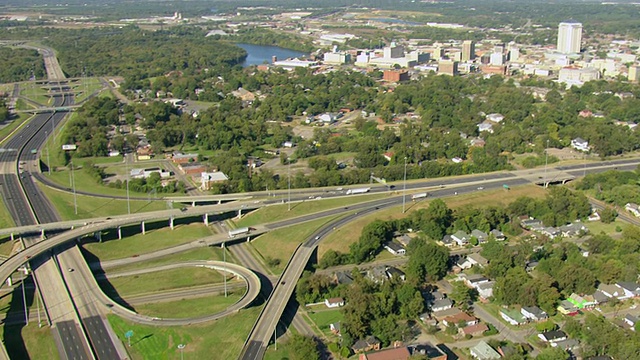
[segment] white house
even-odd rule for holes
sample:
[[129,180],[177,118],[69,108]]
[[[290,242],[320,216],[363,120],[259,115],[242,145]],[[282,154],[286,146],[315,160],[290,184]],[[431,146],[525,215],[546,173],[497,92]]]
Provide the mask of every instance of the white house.
[[446,298],[434,301],[431,307],[431,311],[436,312],[446,310],[452,308],[453,304],[451,300],[447,298]]
[[625,206],[625,210],[626,210],[634,214],[634,216],[639,217],[640,217],[640,209],[638,205],[634,203],[627,203]]
[[471,354],[475,359],[482,360],[496,360],[501,358],[501,355],[494,349],[483,340],[474,346],[469,349]]
[[506,238],[503,232],[500,231],[496,229],[490,231],[490,235],[491,235],[498,241],[504,241]]
[[630,314],[627,314],[624,318],[624,322],[631,327],[631,329],[635,331],[635,324],[639,321],[638,317],[635,316]]
[[542,341],[552,343],[560,341],[565,340],[567,339],[567,335],[562,331],[558,330],[554,331],[550,331],[539,334],[538,335],[538,336]]
[[571,147],[572,147],[577,150],[585,152],[588,152],[590,149],[588,141],[587,141],[579,137],[572,140],[571,141]]
[[495,282],[493,281],[489,281],[487,282],[480,283],[474,286],[474,287],[477,291],[480,298],[486,300],[493,296],[493,289]]
[[491,123],[484,122],[477,125],[479,133],[480,132],[486,132],[493,133],[494,131],[492,127],[493,127],[493,124]]
[[400,245],[400,244],[393,241],[390,241],[384,244],[384,248],[392,254],[396,256],[403,256],[407,253],[406,252],[405,248]]
[[228,181],[228,177],[222,172],[202,172],[201,175],[201,189],[203,190],[207,190],[211,189],[212,184],[220,182]]
[[520,311],[523,316],[528,319],[534,321],[540,321],[548,318],[548,317],[547,313],[538,307],[536,306],[527,307],[529,306],[523,306]]
[[499,123],[503,121],[505,117],[501,114],[497,113],[494,113],[486,115],[486,119],[495,123]]
[[344,299],[340,297],[336,297],[338,298],[333,298],[325,299],[324,304],[329,308],[336,308],[341,307],[345,305]]
[[624,295],[630,298],[635,297],[640,295],[640,285],[634,282],[619,282],[615,284],[615,286],[621,289],[624,293]]
[[520,325],[526,323],[526,319],[525,318],[521,313],[514,309],[513,310],[505,309],[500,309],[499,313],[502,318],[510,324],[514,326]]
[[456,242],[459,246],[463,246],[469,243],[469,235],[464,232],[465,231],[460,230],[455,233],[451,235],[451,239]]

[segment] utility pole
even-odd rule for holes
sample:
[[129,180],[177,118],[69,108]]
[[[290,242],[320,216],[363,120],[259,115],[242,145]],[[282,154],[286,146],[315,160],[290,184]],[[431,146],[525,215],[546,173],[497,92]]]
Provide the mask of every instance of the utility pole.
[[24,310],[25,319],[25,323],[27,326],[29,322],[26,301],[25,286],[25,282],[27,275],[28,271],[25,263],[25,271],[22,278],[21,286],[22,290],[22,294]]
[[228,295],[227,288],[227,279],[226,260],[226,247],[224,241],[222,244],[223,255],[223,259],[224,279],[224,287],[225,299]]
[[403,204],[402,211],[403,215],[405,213],[406,195],[406,182],[407,164],[407,158],[405,155],[404,160],[404,173],[403,192]]
[[125,160],[126,168],[125,166],[126,172],[126,185],[127,201],[127,205],[128,213],[130,216],[131,212],[130,203],[129,184],[129,180],[130,174],[128,168],[128,163],[126,153],[125,155]]
[[50,152],[50,142],[48,138],[48,133],[45,129],[45,141],[47,141],[47,159],[48,175],[51,176],[51,171]]

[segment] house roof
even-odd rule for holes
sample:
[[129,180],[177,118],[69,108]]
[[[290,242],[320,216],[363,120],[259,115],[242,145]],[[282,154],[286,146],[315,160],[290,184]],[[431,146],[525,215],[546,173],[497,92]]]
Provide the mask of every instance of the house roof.
[[553,330],[555,331],[550,331],[541,333],[540,335],[546,339],[547,341],[551,341],[559,339],[565,338],[568,336],[563,331],[557,330]]
[[481,341],[469,350],[478,355],[479,359],[500,359],[501,355],[484,341]]
[[468,258],[474,261],[480,265],[484,266],[488,265],[488,260],[482,256],[478,253],[472,253],[466,256],[468,257]]
[[526,320],[522,314],[518,311],[514,309],[506,309],[502,308],[504,309],[500,309],[500,312],[517,322],[521,323],[526,322]]
[[640,284],[638,284],[634,282],[619,282],[615,284],[617,285],[617,286],[631,292],[636,292],[640,290]]
[[458,239],[461,239],[468,238],[468,234],[465,232],[461,230],[460,230],[451,235],[454,237]]
[[450,299],[446,298],[445,298],[443,299],[442,299],[434,301],[431,307],[432,309],[435,308],[450,307],[454,304],[453,303]]
[[478,239],[486,239],[488,236],[488,234],[484,232],[477,229],[475,229],[471,232],[471,236],[473,236],[477,238]]
[[468,334],[475,334],[489,330],[489,329],[486,324],[482,323],[478,323],[478,324],[471,325],[463,328],[462,330],[465,335]]
[[631,314],[627,314],[625,317],[625,319],[634,324],[639,321],[638,317],[635,316]]
[[337,297],[333,298],[329,298],[325,300],[330,304],[336,304],[344,302],[344,299],[341,297]]
[[457,323],[463,320],[466,322],[477,321],[477,318],[466,313],[462,312],[459,313],[451,316],[449,316],[444,319],[442,319],[448,323],[458,324]]
[[404,250],[404,247],[400,244],[393,241],[389,241],[385,243],[384,246],[390,249],[395,252],[398,252]]
[[406,347],[401,347],[381,350],[376,352],[369,353],[365,355],[365,359],[370,360],[405,360],[409,359],[411,355]]
[[522,309],[523,310],[527,312],[532,314],[538,318],[543,317],[545,317],[547,314],[543,310],[536,306],[523,306]]
[[441,350],[437,347],[429,343],[422,343],[424,344],[419,344],[412,347],[412,355],[416,355],[420,354],[422,355],[426,355],[428,359],[440,357],[446,354]]

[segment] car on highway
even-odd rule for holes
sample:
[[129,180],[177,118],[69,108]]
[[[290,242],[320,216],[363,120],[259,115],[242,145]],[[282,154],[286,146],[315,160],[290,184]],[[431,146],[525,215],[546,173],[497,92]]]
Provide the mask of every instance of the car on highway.
[[74,268],[69,267],[68,270],[69,272],[73,272],[74,270]]
[[184,207],[180,209],[181,212],[185,212],[188,210],[186,209],[188,208]]
[[485,188],[481,186],[476,189],[480,190],[483,190]]
[[316,240],[320,239],[320,236],[316,236],[315,239]]

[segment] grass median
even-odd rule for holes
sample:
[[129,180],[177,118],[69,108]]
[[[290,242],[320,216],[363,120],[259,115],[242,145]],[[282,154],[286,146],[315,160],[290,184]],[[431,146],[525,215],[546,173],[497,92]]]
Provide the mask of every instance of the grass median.
[[272,231],[262,235],[251,242],[251,244],[263,258],[266,265],[272,273],[277,275],[281,274],[292,255],[299,244],[305,241],[317,230],[322,226],[339,217],[335,216],[320,219],[289,227]]
[[178,301],[152,303],[134,306],[135,310],[139,313],[144,315],[165,318],[186,318],[199,317],[218,313],[223,311],[240,300],[246,291],[246,289],[238,289],[229,293],[227,297],[221,294],[190,299],[186,298]]
[[123,235],[123,239],[117,239],[117,229],[110,229],[108,233],[103,234],[103,243],[96,242],[85,244],[84,248],[102,261],[125,258],[168,248],[178,245],[194,241],[198,239],[213,235],[215,231],[201,223],[177,224],[172,231],[168,226],[168,219],[166,222],[146,223],[147,230],[145,234],[140,233],[141,230],[140,225],[134,225],[122,228]]
[[177,348],[177,344],[184,344],[184,358],[191,359],[234,359],[239,357],[244,342],[248,334],[257,318],[261,307],[253,307],[210,323],[177,327],[159,327],[140,325],[125,320],[114,315],[107,315],[110,324],[123,343],[127,344],[124,334],[131,329],[134,334],[131,340],[131,346],[126,347],[132,359],[180,359],[181,353]]
[[354,196],[333,198],[318,200],[310,200],[298,203],[292,203],[290,212],[288,209],[288,204],[273,205],[264,207],[253,212],[247,215],[234,224],[238,227],[244,227],[273,222],[292,218],[334,208],[349,206],[355,204],[390,197],[387,193],[385,194],[375,194],[360,196]]
[[[185,267],[181,268],[159,271],[136,275],[119,277],[108,280],[119,296],[124,297],[145,294],[149,294],[162,291],[223,282],[223,274],[215,270],[199,267]],[[110,296],[117,295],[110,292]],[[228,278],[233,275],[228,273]]]

